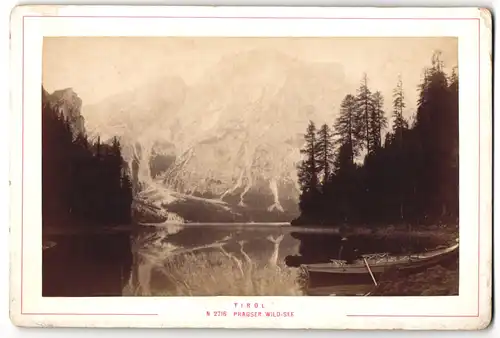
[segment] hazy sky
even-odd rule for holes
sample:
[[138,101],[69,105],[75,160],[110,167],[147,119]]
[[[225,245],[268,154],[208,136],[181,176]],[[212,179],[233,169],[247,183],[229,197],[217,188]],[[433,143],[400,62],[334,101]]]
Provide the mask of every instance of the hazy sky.
[[84,105],[96,103],[113,94],[132,89],[137,86],[165,76],[180,76],[187,85],[195,83],[209,67],[217,63],[221,57],[227,54],[258,48],[271,49],[305,61],[335,62],[343,65],[345,77],[356,84],[360,81],[363,72],[367,72],[371,87],[381,92],[389,103],[399,72],[402,76],[406,93],[408,107],[413,108],[423,68],[429,65],[433,51],[438,49],[442,51],[442,56],[446,69],[458,65],[458,40],[454,38],[201,38],[154,37],[58,37],[44,39],[43,60],[43,86],[50,92],[71,86],[82,99]]

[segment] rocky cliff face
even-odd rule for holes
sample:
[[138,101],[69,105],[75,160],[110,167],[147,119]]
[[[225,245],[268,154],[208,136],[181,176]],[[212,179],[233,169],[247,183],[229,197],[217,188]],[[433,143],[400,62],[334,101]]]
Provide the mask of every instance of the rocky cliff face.
[[82,105],[82,101],[72,88],[67,88],[62,90],[58,90],[50,94],[42,87],[42,95],[45,102],[50,105],[52,109],[65,117],[69,121],[74,134],[85,132],[85,120],[81,113]]
[[[355,88],[346,82],[342,69],[338,64],[305,63],[282,54],[268,51],[252,51],[225,57],[212,67],[198,83],[188,86],[179,78],[163,78],[148,85],[140,86],[132,92],[112,97],[98,104],[83,107],[88,131],[106,137],[119,136],[124,146],[124,155],[129,162],[149,199],[156,199],[165,208],[179,204],[179,200],[200,201],[217,209],[229,209],[236,213],[246,210],[282,214],[289,220],[297,211],[296,163],[301,159],[299,151],[303,141],[303,133],[309,120],[332,124],[343,96]],[[71,101],[74,96],[57,94],[66,101]]]

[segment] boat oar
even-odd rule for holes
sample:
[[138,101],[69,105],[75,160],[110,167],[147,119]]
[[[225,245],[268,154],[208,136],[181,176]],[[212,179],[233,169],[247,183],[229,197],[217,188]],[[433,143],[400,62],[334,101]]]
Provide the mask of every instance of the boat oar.
[[366,257],[363,257],[364,262],[368,270],[375,285],[376,286],[378,286],[378,284],[374,276],[368,263],[366,259]]

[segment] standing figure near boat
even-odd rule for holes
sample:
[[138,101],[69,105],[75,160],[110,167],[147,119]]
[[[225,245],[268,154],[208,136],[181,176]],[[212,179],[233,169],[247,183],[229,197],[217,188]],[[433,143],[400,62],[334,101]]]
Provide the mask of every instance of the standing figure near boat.
[[341,243],[338,256],[338,259],[346,261],[347,264],[351,264],[359,257],[358,252],[358,251],[353,245],[352,240],[349,240],[347,233],[347,231],[345,228],[341,227],[340,232],[341,239]]

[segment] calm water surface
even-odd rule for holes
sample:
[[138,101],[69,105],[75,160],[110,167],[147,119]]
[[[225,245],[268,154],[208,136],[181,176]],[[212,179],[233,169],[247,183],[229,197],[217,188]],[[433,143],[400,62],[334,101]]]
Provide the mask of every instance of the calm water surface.
[[[255,262],[265,263],[274,257],[279,262],[294,266],[306,263],[327,262],[332,258],[338,258],[339,249],[342,244],[338,229],[298,228],[283,224],[191,224],[187,225],[168,225],[138,226],[133,230],[126,228],[114,231],[59,233],[45,236],[44,243],[56,243],[53,247],[43,250],[43,296],[73,297],[106,296],[122,296],[124,287],[132,282],[152,285],[164,283],[162,267],[173,256],[187,252],[199,253],[223,250],[242,258],[242,249]],[[361,253],[380,252],[401,253],[408,249],[408,245],[403,245],[400,241],[376,239],[366,236],[357,236],[351,240]],[[418,243],[421,248],[434,245],[433,243]]]

